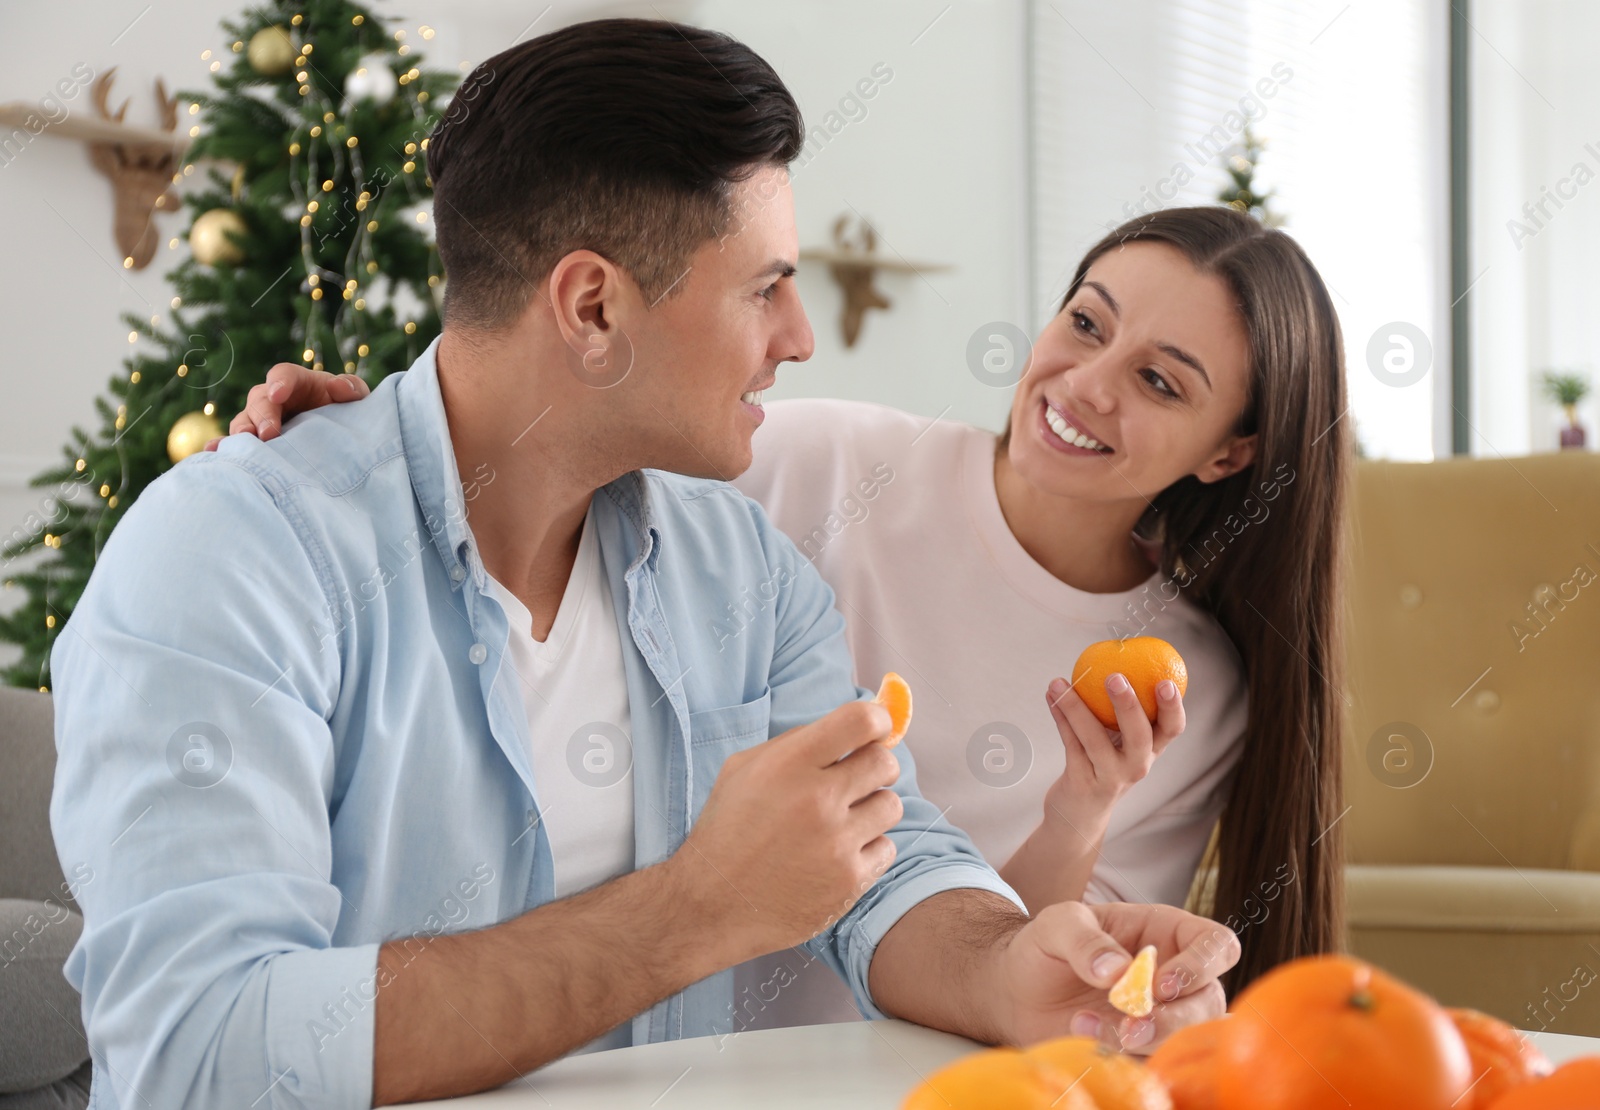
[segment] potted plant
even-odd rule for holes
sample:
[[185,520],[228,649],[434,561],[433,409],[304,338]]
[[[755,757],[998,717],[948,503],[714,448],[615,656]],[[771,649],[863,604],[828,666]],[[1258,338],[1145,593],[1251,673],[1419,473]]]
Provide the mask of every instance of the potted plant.
[[1560,448],[1583,448],[1586,442],[1586,430],[1577,420],[1576,407],[1591,391],[1591,383],[1586,376],[1574,373],[1562,373],[1546,370],[1542,375],[1542,382],[1546,396],[1562,406],[1568,419],[1568,426],[1560,431]]

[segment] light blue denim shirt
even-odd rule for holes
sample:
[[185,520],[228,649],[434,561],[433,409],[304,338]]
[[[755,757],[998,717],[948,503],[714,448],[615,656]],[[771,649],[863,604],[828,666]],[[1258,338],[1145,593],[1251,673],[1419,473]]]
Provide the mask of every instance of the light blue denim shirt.
[[[50,818],[60,858],[86,919],[64,974],[79,991],[94,1062],[93,1107],[370,1107],[379,944],[408,936],[410,958],[440,934],[485,928],[553,900],[552,861],[528,754],[529,723],[506,650],[508,618],[490,593],[463,506],[493,473],[457,474],[435,366],[436,339],[409,370],[386,379],[367,400],[303,415],[271,443],[235,435],[214,454],[196,454],[148,487],[108,540],[84,595],[53,649],[58,760]],[[831,590],[756,504],[725,484],[642,470],[603,487],[590,504],[621,631],[631,719],[631,766],[637,867],[664,861],[682,843],[726,757],[860,697]],[[879,940],[910,906],[944,889],[982,888],[1022,902],[916,788],[912,756],[900,745],[898,860],[858,903],[808,946],[846,980],[867,1016],[881,1017],[868,992],[868,966]],[[633,1018],[633,1044],[732,1031],[732,972],[720,972]],[[583,766],[578,738],[540,736]]]

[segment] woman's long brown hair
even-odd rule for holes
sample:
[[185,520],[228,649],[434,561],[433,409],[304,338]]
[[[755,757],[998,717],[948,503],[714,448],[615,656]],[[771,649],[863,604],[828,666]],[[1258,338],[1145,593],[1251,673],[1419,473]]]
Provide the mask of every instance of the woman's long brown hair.
[[1235,431],[1260,434],[1253,462],[1241,472],[1208,485],[1188,475],[1157,495],[1136,530],[1160,543],[1160,571],[1190,600],[1213,615],[1241,653],[1248,690],[1248,721],[1214,846],[1201,868],[1217,867],[1211,916],[1236,928],[1242,945],[1242,958],[1224,980],[1229,996],[1286,959],[1341,949],[1344,943],[1341,757],[1345,703],[1342,683],[1345,514],[1353,459],[1340,328],[1327,288],[1296,241],[1245,213],[1219,206],[1167,209],[1131,219],[1092,247],[1079,265],[1062,305],[1076,293],[1093,261],[1131,241],[1158,242],[1180,249],[1200,272],[1220,276],[1231,286],[1250,342],[1249,398]]

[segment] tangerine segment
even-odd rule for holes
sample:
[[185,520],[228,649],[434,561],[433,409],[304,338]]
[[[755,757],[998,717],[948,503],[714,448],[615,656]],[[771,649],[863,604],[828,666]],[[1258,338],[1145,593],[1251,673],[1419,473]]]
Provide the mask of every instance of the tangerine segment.
[[1154,723],[1157,715],[1156,687],[1164,679],[1172,679],[1182,697],[1186,692],[1188,675],[1185,661],[1170,643],[1155,637],[1133,637],[1125,639],[1100,641],[1086,647],[1074,665],[1071,686],[1104,726],[1115,731],[1120,727],[1105,682],[1113,674],[1120,673],[1128,680],[1147,717]]
[[891,748],[900,742],[907,732],[912,714],[912,697],[910,687],[900,675],[889,671],[884,677],[874,700],[889,711],[892,723],[892,732],[885,744]]
[[1156,946],[1148,945],[1139,951],[1109,992],[1109,1002],[1124,1014],[1139,1018],[1148,1016],[1154,1010],[1153,978],[1156,965]]

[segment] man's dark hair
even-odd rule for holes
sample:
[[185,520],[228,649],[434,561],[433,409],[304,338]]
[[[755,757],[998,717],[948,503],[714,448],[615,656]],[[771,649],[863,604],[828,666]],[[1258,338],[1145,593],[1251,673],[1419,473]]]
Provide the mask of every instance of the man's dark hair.
[[804,142],[799,107],[773,68],[750,48],[724,34],[665,21],[609,19],[576,24],[512,47],[484,61],[468,76],[426,144],[438,248],[447,278],[444,314],[447,323],[488,331],[506,325],[520,315],[554,264],[571,250],[591,249],[629,272],[651,303],[672,292],[700,244],[722,233],[730,218],[729,187],[763,165],[788,165]]

